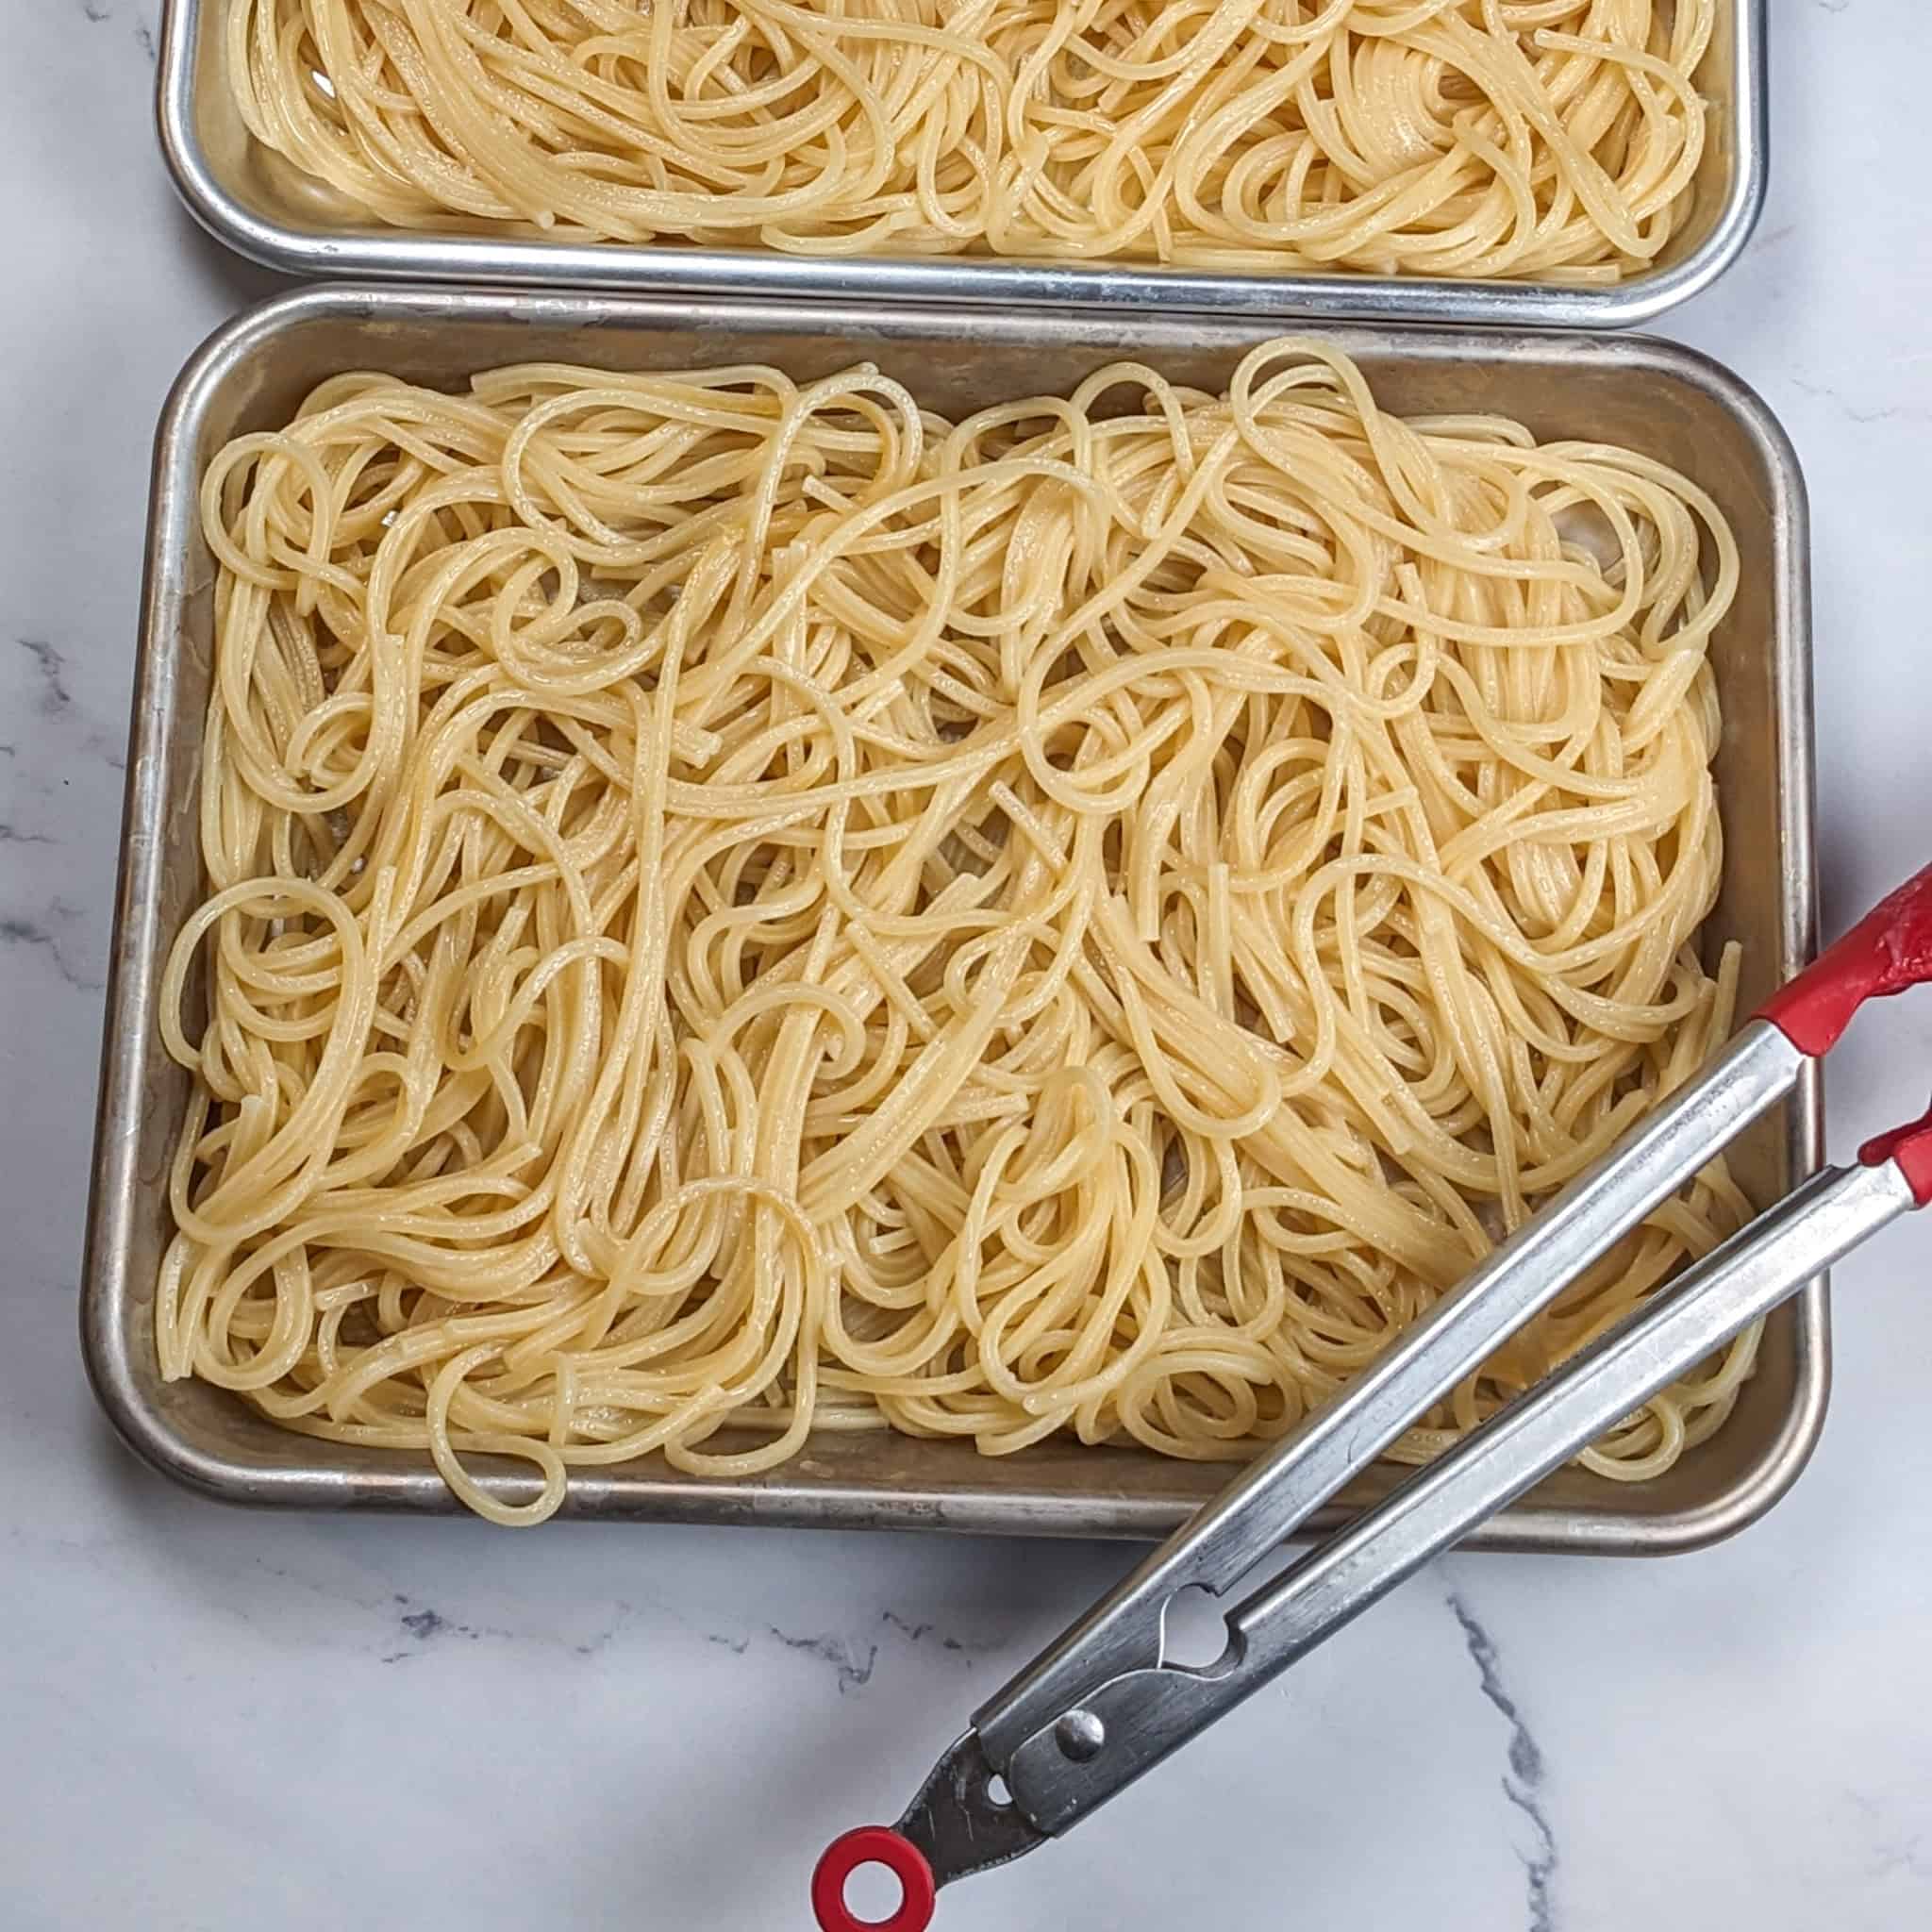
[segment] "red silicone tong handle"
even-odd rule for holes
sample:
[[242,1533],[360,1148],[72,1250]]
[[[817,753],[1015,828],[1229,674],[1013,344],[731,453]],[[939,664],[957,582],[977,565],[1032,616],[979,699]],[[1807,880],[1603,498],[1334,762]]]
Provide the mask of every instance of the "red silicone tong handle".
[[[931,1868],[918,1847],[899,1832],[888,1826],[871,1825],[849,1830],[832,1841],[816,1864],[811,1882],[811,1904],[821,1932],[925,1932],[935,1908],[936,1886]],[[881,1921],[860,1920],[844,1904],[844,1887],[852,1873],[868,1862],[884,1865],[899,1878],[904,1897],[892,1914]]]
[[1927,867],[1889,896],[1760,1007],[1758,1016],[1778,1026],[1799,1050],[1812,1057],[1823,1057],[1838,1042],[1859,1007],[1870,998],[1888,996],[1932,978],[1932,867]]
[[1868,1166],[1878,1166],[1888,1159],[1895,1162],[1907,1178],[1918,1206],[1924,1207],[1932,1201],[1932,1108],[1913,1122],[1867,1140],[1859,1150],[1860,1162]]

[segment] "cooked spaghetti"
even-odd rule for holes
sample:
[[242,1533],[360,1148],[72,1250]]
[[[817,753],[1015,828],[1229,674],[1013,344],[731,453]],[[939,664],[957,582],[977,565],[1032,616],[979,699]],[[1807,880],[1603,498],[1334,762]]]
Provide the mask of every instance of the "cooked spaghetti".
[[[1350,360],[1310,341],[1257,348],[1213,396],[1129,363],[948,425],[871,365],[802,385],[763,366],[638,375],[544,365],[493,371],[453,396],[366,373],[326,381],[285,430],[240,437],[207,470],[202,513],[220,573],[200,815],[209,895],[177,938],[164,985],[168,1047],[194,1074],[156,1313],[162,1369],[233,1388],[293,1430],[429,1453],[466,1503],[506,1523],[554,1510],[569,1468],[662,1454],[680,1470],[744,1474],[781,1463],[816,1429],[893,1427],[1010,1453],[1057,1432],[1200,1458],[1238,1457],[1291,1426],[1706,1056],[1729,1028],[1735,961],[1707,975],[1693,943],[1721,875],[1708,641],[1733,596],[1738,555],[1722,515],[1688,479],[1628,449],[1538,441],[1505,419],[1387,416]],[[1747,1212],[1718,1163],[1595,1267],[1401,1445],[1423,1458],[1615,1319]],[[1721,1424],[1752,1363],[1753,1336],[1625,1423],[1586,1459],[1606,1475],[1648,1476]],[[464,1471],[484,1451],[535,1462],[541,1493],[508,1507]]]
[[1707,125],[1695,77],[1714,35],[1717,0],[226,0],[225,76],[249,132],[366,217],[414,229],[473,221],[631,244],[670,239],[824,256],[868,253],[1150,259],[1203,270],[1341,269],[1391,275],[1612,282],[1653,262],[1688,216]]

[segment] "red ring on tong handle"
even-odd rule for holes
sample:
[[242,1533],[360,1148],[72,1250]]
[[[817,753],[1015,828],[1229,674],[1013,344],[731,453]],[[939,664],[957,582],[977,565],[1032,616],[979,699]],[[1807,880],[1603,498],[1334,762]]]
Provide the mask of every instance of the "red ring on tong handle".
[[1760,1007],[1757,1016],[1778,1026],[1798,1049],[1813,1058],[1825,1055],[1843,1034],[1857,1010],[1869,998],[1888,996],[1932,978],[1932,867],[1928,867],[1896,890]]
[[[925,1932],[933,1915],[937,1888],[931,1869],[919,1848],[898,1831],[888,1826],[871,1825],[851,1829],[833,1840],[818,1860],[811,1878],[811,1904],[821,1932]],[[898,1907],[885,1921],[861,1920],[851,1912],[844,1900],[845,1884],[857,1868],[869,1863],[883,1864],[899,1878],[904,1895]]]

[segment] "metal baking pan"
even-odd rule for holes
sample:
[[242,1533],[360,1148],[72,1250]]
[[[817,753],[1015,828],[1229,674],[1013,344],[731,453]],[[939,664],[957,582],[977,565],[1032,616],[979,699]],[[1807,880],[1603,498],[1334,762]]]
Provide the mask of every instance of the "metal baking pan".
[[[153,1291],[169,1224],[164,1175],[188,1095],[188,1075],[164,1056],[156,1020],[166,950],[203,890],[196,815],[201,741],[210,675],[214,565],[199,530],[198,486],[207,459],[233,435],[286,423],[311,386],[336,373],[368,367],[454,389],[472,372],[513,361],[562,359],[628,370],[766,360],[804,380],[870,358],[907,383],[924,404],[953,415],[1019,393],[1065,391],[1104,361],[1132,354],[1191,384],[1219,387],[1265,325],[1234,318],[1044,316],[937,309],[321,287],[271,301],[225,326],[190,362],[168,402],[158,435],[82,1308],[85,1355],[100,1400],[124,1437],[148,1462],[194,1488],[236,1502],[451,1510],[458,1507],[425,1457],[329,1444],[280,1431],[213,1386],[159,1382],[152,1337]],[[1385,404],[1407,412],[1504,410],[1543,435],[1620,439],[1681,467],[1712,494],[1736,528],[1744,561],[1737,606],[1713,644],[1726,724],[1716,775],[1732,835],[1708,941],[1743,941],[1747,1009],[1810,954],[1813,914],[1807,561],[1804,488],[1788,441],[1762,406],[1736,378],[1694,352],[1649,339],[1338,327],[1326,332],[1362,363]],[[571,1474],[566,1512],[590,1517],[1134,1537],[1163,1536],[1224,1482],[1227,1472],[1136,1449],[1049,1443],[990,1460],[966,1444],[884,1434],[824,1436],[780,1470],[740,1482],[684,1475],[657,1461]],[[1676,1551],[1734,1532],[1771,1505],[1800,1471],[1821,1429],[1829,1371],[1824,1282],[1771,1320],[1758,1368],[1726,1425],[1657,1482],[1625,1486],[1569,1469],[1478,1534],[1485,1547],[1615,1553]],[[1819,1098],[1815,1085],[1736,1148],[1739,1177],[1765,1204],[1819,1165]],[[526,1466],[503,1462],[485,1478],[510,1501],[535,1493]]]
[[1651,270],[1616,286],[1584,289],[1552,282],[1439,281],[1347,272],[1269,275],[1193,272],[1148,265],[1025,262],[987,258],[814,259],[771,250],[572,242],[507,234],[490,225],[453,218],[447,229],[402,231],[369,221],[326,187],[254,142],[225,86],[222,25],[228,0],[164,0],[158,105],[160,144],[189,209],[221,242],[262,264],[301,277],[372,277],[709,295],[1128,309],[1531,327],[1600,328],[1644,323],[1710,285],[1740,254],[1762,209],[1767,176],[1766,0],[1720,0],[1720,25],[1699,79],[1713,111],[1691,218]]

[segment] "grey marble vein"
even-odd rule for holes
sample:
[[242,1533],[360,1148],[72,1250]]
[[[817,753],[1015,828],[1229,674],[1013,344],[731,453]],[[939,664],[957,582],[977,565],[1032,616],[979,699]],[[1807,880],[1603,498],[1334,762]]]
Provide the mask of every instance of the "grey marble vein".
[[476,1643],[486,1639],[501,1642],[538,1642],[567,1649],[574,1657],[594,1657],[610,1643],[633,1614],[631,1605],[619,1599],[606,1626],[588,1637],[575,1641],[545,1631],[521,1630],[495,1624],[473,1624],[454,1618],[400,1591],[391,1598],[397,1625],[408,1641],[401,1647],[382,1655],[381,1661],[388,1664],[408,1661],[425,1655],[430,1647],[451,1641]]
[[877,1664],[878,1649],[876,1643],[865,1645],[862,1658],[858,1645],[828,1634],[800,1635],[790,1633],[774,1624],[766,1624],[769,1634],[789,1649],[817,1657],[834,1668],[841,1696],[862,1688],[870,1682]]
[[476,1633],[464,1626],[453,1624],[434,1609],[425,1609],[418,1612],[405,1614],[399,1621],[419,1641],[425,1641],[447,1631],[454,1631],[458,1634],[475,1637]]
[[930,1638],[935,1640],[943,1651],[961,1654],[981,1646],[970,1645],[962,1639],[938,1630],[936,1624],[930,1621],[914,1622],[891,1609],[881,1612],[881,1624],[899,1632],[908,1643],[919,1644]]
[[1521,1854],[1527,1883],[1528,1932],[1555,1932],[1556,1921],[1553,1887],[1559,1861],[1556,1835],[1541,1796],[1545,1775],[1544,1757],[1513,1698],[1504,1687],[1497,1650],[1492,1640],[1458,1592],[1451,1591],[1444,1599],[1459,1628],[1477,1672],[1482,1694],[1508,1725],[1507,1770],[1500,1783],[1505,1795],[1532,1826],[1537,1849]]
[[[117,19],[117,10],[111,0],[79,0],[78,10],[83,22],[93,25],[109,25]],[[148,17],[141,17],[133,22],[133,37],[152,64],[158,58],[157,33]],[[152,8],[143,8],[143,16],[151,13]]]
[[[118,736],[97,728],[88,720],[68,681],[68,658],[61,649],[41,635],[24,634],[14,637],[14,644],[29,658],[37,691],[28,702],[39,716],[51,720],[72,721],[80,730],[79,753],[83,758],[98,758],[117,774],[125,770],[125,742]],[[0,743],[0,755],[17,758],[20,751],[17,740]],[[70,782],[63,774],[60,784]]]
[[1872,1796],[1848,1789],[1842,1800],[1862,1818],[1874,1836],[1866,1867],[1868,1876],[1878,1881],[1899,1874],[1919,1881],[1932,1880],[1932,1830],[1896,1829],[1894,1807]]
[[102,991],[106,981],[90,975],[71,958],[53,922],[69,923],[78,917],[80,909],[57,899],[49,905],[47,921],[18,915],[0,915],[0,947],[43,950],[62,980],[77,991],[92,992]]
[[388,1664],[408,1661],[425,1654],[425,1649],[439,1639],[447,1638],[477,1642],[485,1633],[481,1629],[448,1618],[434,1608],[408,1609],[409,1597],[398,1594],[393,1601],[403,1608],[395,1621],[410,1641],[409,1646],[382,1655],[381,1661]]
[[1803,392],[1829,403],[1853,423],[1866,425],[1893,421],[1922,422],[1932,419],[1932,408],[1906,403],[1868,405],[1852,402],[1831,385],[1792,376],[1792,385]]
[[65,678],[65,658],[49,641],[36,637],[21,636],[17,640],[18,646],[31,658],[38,671],[41,691],[37,708],[42,716],[56,716],[67,710],[73,703],[73,696]]

